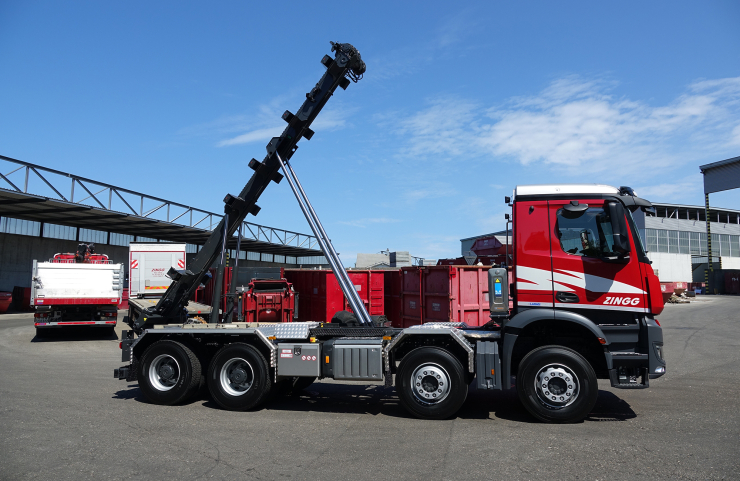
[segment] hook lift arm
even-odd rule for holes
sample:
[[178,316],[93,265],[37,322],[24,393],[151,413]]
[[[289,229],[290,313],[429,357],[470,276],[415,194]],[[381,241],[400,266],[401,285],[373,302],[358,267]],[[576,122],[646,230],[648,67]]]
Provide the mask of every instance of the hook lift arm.
[[[353,308],[364,324],[370,322],[369,317],[346,275],[336,255],[309,203],[305,198],[309,211],[305,209],[295,185],[303,192],[288,162],[298,147],[297,143],[302,137],[310,140],[314,133],[309,127],[338,87],[345,89],[350,85],[350,80],[357,83],[367,69],[358,50],[349,44],[331,42],[335,58],[325,55],[321,61],[327,70],[313,89],[306,94],[306,99],[296,114],[286,111],[282,117],[288,124],[280,136],[272,139],[266,146],[267,154],[262,162],[252,159],[248,164],[255,172],[238,196],[228,194],[224,200],[224,217],[212,233],[187,270],[170,269],[168,275],[173,281],[156,306],[147,309],[134,321],[130,321],[134,330],[139,333],[144,329],[156,324],[178,323],[183,321],[184,309],[194,292],[208,274],[208,270],[227,247],[227,240],[233,236],[248,214],[257,215],[260,209],[256,203],[262,193],[271,181],[278,183],[282,180],[281,167],[287,176],[292,174],[294,178],[289,181],[306,217],[320,242],[323,252],[330,262],[344,292]],[[356,309],[353,304],[360,302]],[[346,287],[351,288],[351,292],[347,292]]]

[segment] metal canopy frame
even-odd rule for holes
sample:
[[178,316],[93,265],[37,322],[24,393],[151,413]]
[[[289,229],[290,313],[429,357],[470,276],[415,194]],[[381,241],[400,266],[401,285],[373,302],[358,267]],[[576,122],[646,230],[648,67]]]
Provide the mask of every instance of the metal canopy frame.
[[[91,179],[0,155],[0,159],[19,166],[7,173],[0,172],[0,215],[27,220],[116,233],[154,238],[176,242],[203,245],[209,237],[212,229],[221,221],[222,215]],[[242,250],[290,256],[322,256],[316,236],[256,224],[249,222],[243,222]],[[33,183],[47,187],[53,195],[47,196],[32,188]],[[234,236],[229,242],[229,248],[236,249],[237,240]]]

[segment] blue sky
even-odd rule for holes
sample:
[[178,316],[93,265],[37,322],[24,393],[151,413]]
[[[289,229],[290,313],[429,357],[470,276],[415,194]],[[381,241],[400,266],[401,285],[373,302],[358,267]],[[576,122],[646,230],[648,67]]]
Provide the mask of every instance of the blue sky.
[[[591,182],[633,186],[641,196],[660,202],[703,204],[700,165],[740,154],[740,2],[467,2],[464,7],[445,2],[376,2],[362,6],[346,2],[221,2],[209,5],[190,2],[37,2],[3,0],[0,11],[0,153],[220,213],[224,193],[237,193],[250,177],[249,158],[264,158],[266,142],[285,127],[279,117],[285,109],[295,111],[324,71],[319,59],[330,51],[329,40],[354,43],[369,67],[363,80],[336,94],[313,125],[316,134],[311,141],[302,141],[292,163],[346,265],[353,265],[356,253],[406,249],[416,256],[436,258],[459,256],[459,239],[504,228],[505,198],[518,183]],[[311,233],[286,183],[270,186],[259,200],[263,211],[251,222],[307,233]],[[740,209],[740,190],[712,195],[712,205]]]

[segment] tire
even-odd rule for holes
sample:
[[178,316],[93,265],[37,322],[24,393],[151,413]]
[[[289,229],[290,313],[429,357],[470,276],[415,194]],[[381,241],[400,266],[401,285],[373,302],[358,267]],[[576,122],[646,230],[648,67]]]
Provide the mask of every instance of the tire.
[[590,413],[596,402],[598,394],[598,382],[593,369],[586,359],[574,350],[559,346],[545,346],[536,349],[527,354],[519,365],[516,385],[519,397],[523,405],[533,416],[542,421],[554,423],[573,423],[581,421]]
[[207,379],[209,390],[215,402],[225,409],[237,411],[243,411],[256,407],[266,400],[273,386],[270,376],[269,366],[263,355],[252,346],[242,343],[234,343],[221,348],[216,354],[211,362]]
[[199,359],[187,346],[174,341],[166,340],[154,343],[144,353],[139,365],[138,378],[139,386],[146,398],[155,404],[168,405],[176,404],[185,400],[195,393],[199,385],[201,377],[201,365]]
[[445,419],[454,415],[460,408],[466,399],[468,391],[465,371],[459,360],[449,352],[441,348],[429,347],[415,349],[405,356],[400,363],[396,377],[396,389],[401,405],[413,415],[423,419]]

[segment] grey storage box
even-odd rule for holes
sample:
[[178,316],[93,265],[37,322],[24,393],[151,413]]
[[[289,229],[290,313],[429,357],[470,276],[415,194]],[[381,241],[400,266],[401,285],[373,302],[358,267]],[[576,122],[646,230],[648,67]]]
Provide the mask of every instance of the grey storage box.
[[291,376],[318,377],[320,373],[320,346],[316,343],[278,343],[277,348],[277,376]]

